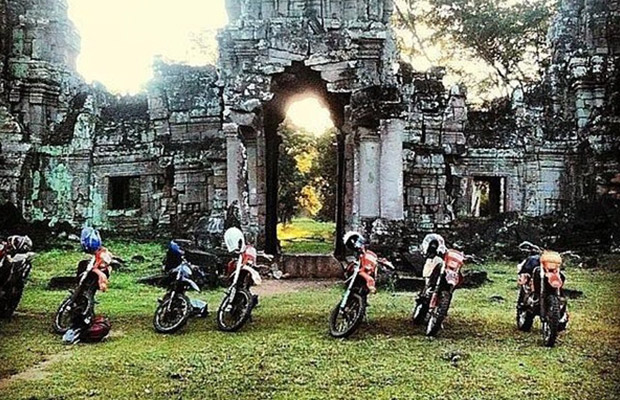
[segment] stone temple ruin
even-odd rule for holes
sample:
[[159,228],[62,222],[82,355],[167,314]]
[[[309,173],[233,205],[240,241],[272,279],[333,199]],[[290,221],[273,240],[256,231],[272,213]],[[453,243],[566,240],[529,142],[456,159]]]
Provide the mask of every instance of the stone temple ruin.
[[563,0],[549,33],[553,58],[542,83],[525,91],[519,91],[487,112],[468,110],[464,88],[444,88],[440,68],[420,73],[400,60],[390,22],[394,8],[391,0],[227,0],[230,23],[219,35],[220,58],[217,66],[194,67],[156,62],[155,77],[144,95],[117,97],[82,81],[74,68],[80,40],[69,18],[65,0],[0,0],[0,203],[12,203],[27,221],[63,222],[78,227],[86,222],[113,231],[182,232],[198,223],[212,234],[223,231],[228,206],[238,204],[241,223],[270,251],[277,251],[278,125],[283,121],[286,102],[307,91],[319,96],[329,108],[338,132],[338,188],[336,221],[338,237],[345,229],[360,228],[375,238],[396,238],[399,246],[423,232],[450,228],[457,221],[471,217],[492,217],[513,211],[532,216],[575,211],[580,203],[615,204],[620,197],[620,2],[616,0]]

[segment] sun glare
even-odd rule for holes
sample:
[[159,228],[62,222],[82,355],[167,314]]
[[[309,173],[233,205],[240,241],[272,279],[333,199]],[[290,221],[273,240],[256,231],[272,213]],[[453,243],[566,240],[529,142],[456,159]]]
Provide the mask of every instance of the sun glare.
[[[212,52],[216,45],[215,38],[215,30],[227,25],[227,17],[224,0],[108,0],[104,1],[82,0],[68,0],[69,7],[68,12],[81,37],[81,49],[77,62],[78,72],[88,81],[98,81],[114,92],[133,93],[140,91],[152,76],[152,65],[155,55],[161,55],[164,59],[195,65],[202,65],[214,62],[205,54]],[[212,35],[202,35],[198,44],[196,39],[202,32],[212,32]]]
[[291,103],[288,107],[286,115],[287,120],[297,127],[304,129],[313,134],[318,136],[334,126],[328,109],[322,104],[318,98],[311,96],[309,96]]

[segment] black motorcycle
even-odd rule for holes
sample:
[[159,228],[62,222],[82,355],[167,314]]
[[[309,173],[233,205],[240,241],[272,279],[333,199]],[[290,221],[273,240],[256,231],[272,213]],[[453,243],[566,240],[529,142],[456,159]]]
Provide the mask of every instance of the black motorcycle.
[[[78,327],[88,326],[94,318],[95,314],[94,308],[96,303],[95,299],[95,295],[99,287],[99,280],[97,275],[93,270],[98,262],[98,258],[94,256],[89,260],[83,260],[78,263],[77,274],[78,282],[76,286],[63,301],[59,307],[55,315],[52,327],[55,332],[61,334],[65,334],[69,329]],[[110,268],[118,268],[123,262],[120,258],[111,256]],[[108,271],[105,275],[109,275]]]
[[0,318],[11,318],[22,297],[25,284],[32,268],[32,260],[36,254],[32,252],[20,253],[14,255],[6,254],[0,259]]
[[558,253],[553,251],[545,250],[529,242],[523,242],[518,247],[523,251],[534,253],[518,264],[518,279],[519,291],[516,308],[516,323],[519,330],[526,332],[530,331],[536,316],[540,317],[542,324],[542,335],[544,347],[554,347],[559,332],[566,330],[569,320],[566,297],[564,295],[563,288],[565,281],[565,277],[561,270],[563,256],[571,256],[579,259],[579,256],[571,252]]
[[163,299],[158,300],[159,304],[154,314],[153,323],[155,330],[158,332],[167,334],[176,332],[186,324],[190,317],[195,316],[203,318],[208,315],[208,308],[205,302],[198,300],[191,300],[185,294],[188,289],[194,290],[200,292],[199,286],[191,279],[194,273],[204,278],[204,275],[200,269],[191,265],[184,259],[180,265],[170,271],[169,287],[167,292]]

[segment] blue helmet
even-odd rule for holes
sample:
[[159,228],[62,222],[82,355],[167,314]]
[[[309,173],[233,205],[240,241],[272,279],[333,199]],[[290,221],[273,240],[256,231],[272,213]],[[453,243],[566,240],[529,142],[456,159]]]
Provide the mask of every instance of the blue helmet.
[[169,246],[169,251],[174,254],[180,256],[181,256],[185,253],[184,252],[178,244],[174,241],[170,241]]
[[99,232],[95,229],[91,227],[86,227],[82,229],[80,241],[83,249],[86,253],[94,253],[102,246],[102,241]]

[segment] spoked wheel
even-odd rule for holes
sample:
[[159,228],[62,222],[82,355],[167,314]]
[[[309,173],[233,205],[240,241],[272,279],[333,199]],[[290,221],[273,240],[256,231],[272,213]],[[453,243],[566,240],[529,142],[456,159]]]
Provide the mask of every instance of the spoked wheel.
[[54,318],[53,324],[53,328],[56,333],[63,334],[71,328],[75,316],[82,315],[86,319],[92,320],[94,317],[94,298],[86,293],[82,293],[76,297],[75,302],[72,299],[72,295],[68,296],[61,304]]
[[429,305],[428,299],[424,298],[420,298],[416,300],[416,304],[413,310],[412,315],[412,323],[416,325],[420,325],[424,322],[426,318],[428,313]]
[[217,316],[217,320],[218,328],[223,331],[232,332],[239,330],[250,317],[252,308],[254,303],[252,296],[248,290],[243,288],[237,288],[233,299],[229,301],[230,295],[227,295],[222,301],[218,309]]
[[341,311],[339,302],[330,314],[329,327],[330,335],[336,338],[342,338],[350,336],[360,325],[366,312],[366,300],[360,295],[356,293],[350,293],[345,306]]
[[173,297],[169,297],[162,301],[156,310],[153,320],[154,327],[157,332],[166,334],[175,332],[182,328],[187,322],[191,314],[192,310],[191,302],[187,296],[180,294],[178,294]]
[[426,336],[435,336],[441,328],[443,321],[447,315],[448,311],[451,301],[452,293],[446,290],[438,293],[439,298],[438,303],[434,310],[432,310],[429,316],[426,332]]
[[525,305],[526,295],[523,289],[520,289],[516,309],[516,318],[517,328],[521,331],[526,332],[530,332],[535,316]]
[[560,305],[558,297],[554,295],[549,295],[546,299],[546,315],[542,322],[542,333],[544,346],[549,347],[554,347],[557,338],[560,318]]

